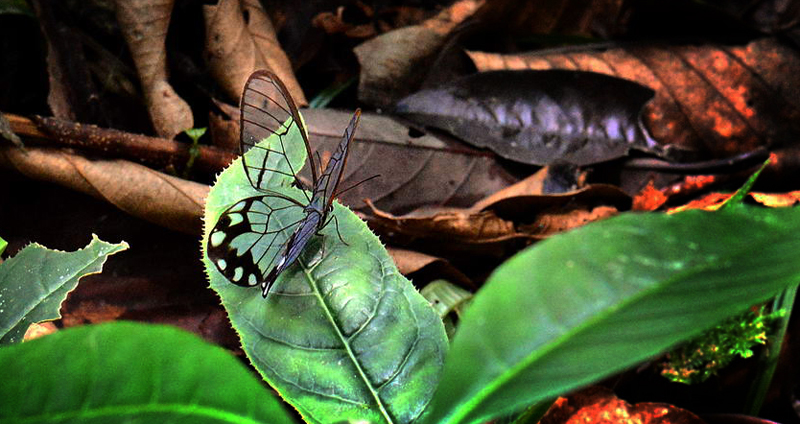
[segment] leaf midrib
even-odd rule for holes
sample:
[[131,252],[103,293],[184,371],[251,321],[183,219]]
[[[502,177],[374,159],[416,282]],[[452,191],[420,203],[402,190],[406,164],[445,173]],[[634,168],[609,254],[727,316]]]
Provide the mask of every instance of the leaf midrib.
[[379,395],[370,382],[351,348],[348,338],[343,334],[324,297],[320,291],[316,279],[312,276],[310,268],[302,261],[298,260],[301,264],[303,271],[323,310],[328,321],[335,331],[337,336],[341,342],[355,367],[359,375],[375,401],[381,414],[387,423],[394,423],[384,404]]

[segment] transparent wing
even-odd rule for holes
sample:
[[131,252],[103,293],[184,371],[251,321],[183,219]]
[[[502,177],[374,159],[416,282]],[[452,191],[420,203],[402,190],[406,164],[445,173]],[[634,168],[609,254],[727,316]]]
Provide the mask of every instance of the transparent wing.
[[[268,190],[274,173],[294,179],[298,170],[292,169],[287,153],[287,143],[303,141],[309,159],[312,155],[307,133],[295,103],[282,81],[274,73],[264,70],[258,70],[251,75],[245,85],[240,106],[241,113],[240,122],[241,126],[240,145],[244,169],[251,186],[258,190]],[[279,138],[278,143],[271,143],[269,148],[257,145],[262,141],[273,135]],[[316,184],[318,172],[312,159],[310,165],[313,183]],[[257,150],[246,156],[243,154],[253,149]]]
[[336,194],[346,163],[349,151],[349,145],[354,136],[360,117],[360,110],[356,110],[350,122],[343,135],[342,139],[336,149],[332,154],[325,169],[314,186],[314,191],[312,197],[312,204],[316,206],[321,206],[323,214],[327,213]]
[[286,250],[286,245],[297,226],[305,217],[302,205],[294,199],[284,196],[276,195],[262,195],[243,199],[224,211],[210,233],[208,247],[208,257],[222,274],[234,284],[246,287],[255,286],[265,281],[264,276],[274,269]]

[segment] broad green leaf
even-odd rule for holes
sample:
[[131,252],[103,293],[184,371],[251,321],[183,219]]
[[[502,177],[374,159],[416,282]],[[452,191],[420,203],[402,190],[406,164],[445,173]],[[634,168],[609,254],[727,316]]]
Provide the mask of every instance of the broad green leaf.
[[[312,239],[299,261],[280,275],[267,298],[262,298],[260,289],[235,286],[222,276],[204,253],[204,261],[213,289],[218,292],[250,360],[269,383],[310,422],[333,422],[360,419],[372,422],[404,423],[417,419],[426,407],[438,382],[447,346],[443,325],[431,307],[405,278],[401,276],[380,242],[350,210],[336,203],[332,214],[337,218]],[[243,198],[260,194],[250,187],[239,159],[220,175],[206,201],[204,247],[207,243],[208,233],[225,209]],[[291,186],[292,177],[269,173],[269,189],[307,203],[302,193]],[[296,136],[283,138],[292,159],[292,169],[298,170],[305,159],[304,143]],[[275,213],[272,218],[288,224],[303,218],[302,208],[292,207]],[[280,164],[271,161],[278,155],[269,155],[267,167],[271,169]],[[280,243],[291,234],[291,228],[279,237]],[[248,155],[262,154],[262,149],[251,149]],[[274,144],[278,140],[273,136],[265,142]],[[252,163],[261,163],[253,156]],[[337,229],[345,243],[340,241]]]
[[796,209],[771,210],[744,206],[718,212],[690,211],[674,215],[650,214],[625,214],[547,240],[520,253],[499,267],[472,302],[454,339],[439,388],[433,399],[428,422],[478,422],[516,411],[628,368],[688,338],[800,281],[800,212]]
[[87,423],[293,423],[292,419],[256,377],[234,357],[222,349],[206,342],[194,335],[173,327],[125,322],[117,322],[72,328],[21,344],[0,348],[0,373],[4,382],[0,385],[0,424],[75,422]]
[[24,248],[13,258],[7,260],[0,265],[0,345],[15,343],[21,341],[30,324],[60,318],[59,310],[68,293],[74,289],[81,277],[100,272],[107,256],[129,248],[127,243],[112,244],[101,241],[93,234],[93,239],[87,247],[74,252],[66,252],[51,250],[34,243]]
[[[5,250],[7,246],[8,243],[1,237],[0,238],[0,254],[2,254]],[[2,263],[1,261],[0,263]]]

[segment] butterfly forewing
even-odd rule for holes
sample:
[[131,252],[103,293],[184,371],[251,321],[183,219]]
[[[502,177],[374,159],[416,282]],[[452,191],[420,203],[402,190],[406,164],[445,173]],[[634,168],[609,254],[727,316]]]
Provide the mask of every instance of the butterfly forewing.
[[[302,142],[309,158],[311,154],[307,133],[296,105],[282,82],[270,71],[256,71],[250,77],[245,85],[240,106],[241,112],[240,150],[243,156],[243,166],[251,186],[259,190],[269,190],[270,186],[275,186],[277,181],[294,181],[298,169],[292,169],[289,156],[293,151],[301,155],[300,149],[288,149],[289,143]],[[277,137],[276,142],[271,143],[269,148],[258,144],[270,137]],[[316,181],[318,173],[314,162],[309,160],[313,181]]]
[[337,192],[338,186],[341,180],[343,171],[345,167],[349,151],[350,142],[353,138],[360,118],[360,110],[356,110],[350,122],[343,135],[342,139],[336,149],[332,154],[322,174],[314,187],[314,192],[312,198],[312,204],[317,202],[323,209],[322,213],[327,213]]

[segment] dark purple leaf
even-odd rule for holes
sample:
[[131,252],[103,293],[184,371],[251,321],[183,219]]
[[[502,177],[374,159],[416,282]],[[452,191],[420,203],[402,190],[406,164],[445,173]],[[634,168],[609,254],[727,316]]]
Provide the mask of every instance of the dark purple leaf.
[[640,123],[641,108],[653,97],[653,91],[634,82],[591,72],[553,70],[549,71],[497,71],[481,73],[463,78],[436,89],[423,90],[398,102],[396,112],[419,124],[445,130],[476,146],[485,147],[508,159],[529,164],[544,165],[559,161],[580,165],[593,164],[625,156],[631,148],[658,153],[658,147]]

